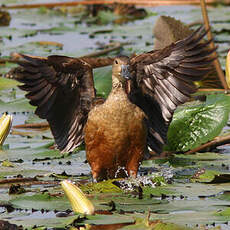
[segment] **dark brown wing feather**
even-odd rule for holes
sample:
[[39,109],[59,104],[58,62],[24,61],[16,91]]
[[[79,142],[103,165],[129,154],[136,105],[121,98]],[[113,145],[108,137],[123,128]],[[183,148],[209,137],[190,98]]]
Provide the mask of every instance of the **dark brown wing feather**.
[[137,105],[146,113],[147,117],[146,121],[149,128],[148,137],[148,145],[157,152],[161,152],[163,146],[167,140],[167,134],[169,123],[170,123],[174,112],[178,105],[187,101],[192,93],[196,92],[196,88],[192,81],[202,80],[200,79],[211,69],[211,63],[215,58],[209,56],[211,55],[215,49],[208,48],[210,41],[207,42],[201,41],[206,34],[206,32],[203,27],[201,27],[188,37],[173,44],[161,50],[157,50],[142,54],[132,58],[130,61],[134,76],[131,92],[129,96],[131,101]]
[[17,62],[21,67],[18,68],[16,79],[24,84],[20,88],[28,92],[26,95],[32,105],[37,106],[35,113],[41,118],[46,119],[49,123],[57,145],[58,149],[64,152],[68,152],[73,151],[75,147],[82,143],[84,137],[83,130],[87,117],[95,98],[95,92],[92,73],[92,69],[90,65],[80,59],[61,56],[50,56],[47,58],[43,58],[24,55],[19,55],[24,59]]

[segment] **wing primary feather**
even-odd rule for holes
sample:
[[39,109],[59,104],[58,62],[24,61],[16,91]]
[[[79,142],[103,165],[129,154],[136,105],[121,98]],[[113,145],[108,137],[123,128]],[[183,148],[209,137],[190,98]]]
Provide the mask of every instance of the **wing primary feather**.
[[40,100],[43,96],[47,94],[47,92],[53,87],[49,84],[48,84],[43,88],[44,89],[38,92],[30,92],[27,94],[26,95],[27,98],[33,101],[35,101]]
[[36,84],[40,84],[41,83],[45,80],[41,78],[31,81],[30,79],[24,79],[26,78],[18,80],[18,81],[22,83],[27,87],[32,87],[38,85]]
[[46,96],[41,103],[42,104],[38,107],[37,108],[35,114],[37,114],[40,118],[49,120],[50,119],[50,115],[52,108],[53,105],[56,99],[57,94],[57,90],[54,89],[56,88],[52,88]]
[[185,50],[188,51],[186,50],[191,50],[192,48],[197,47],[198,44],[203,44],[199,42],[204,38],[207,33],[207,31],[202,28],[202,31],[201,29],[200,33],[195,34],[192,40],[188,43],[186,43],[186,44]]
[[28,62],[24,61],[22,62],[17,62],[19,65],[25,69],[26,69],[26,71],[30,73],[35,74],[39,73],[39,71],[37,67]]
[[43,57],[34,56],[30,55],[26,55],[19,53],[18,54],[18,55],[29,63],[34,65],[35,66],[39,66],[45,62],[43,61],[47,61],[47,58]]
[[194,69],[184,68],[180,66],[179,67],[175,69],[175,71],[181,74],[185,75],[192,76],[193,80],[199,80],[203,74],[204,75],[207,74],[210,69]]
[[130,60],[134,76],[134,84],[132,91],[139,92],[135,94],[130,93],[130,100],[141,108],[145,113],[147,118],[146,123],[148,127],[148,145],[154,148],[155,151],[161,151],[163,143],[167,142],[167,134],[168,126],[172,118],[174,112],[177,106],[187,101],[192,93],[196,92],[196,85],[192,82],[201,80],[209,71],[213,69],[212,61],[217,58],[213,54],[216,48],[210,48],[209,46],[212,40],[204,41],[204,38],[207,33],[202,25],[189,36],[168,46],[161,50],[152,51],[142,54],[136,56]]
[[25,85],[23,85],[19,86],[19,88],[25,91],[30,91],[34,93],[35,93],[42,90],[47,84],[47,82],[43,80],[44,81],[37,82],[37,84],[32,86],[27,84]]
[[[182,103],[186,100],[187,100],[190,94],[194,92],[195,92],[195,87],[193,87],[185,82],[184,82],[182,87],[182,84],[180,88],[179,86],[178,88],[176,80],[172,77],[169,76],[167,79],[168,80],[163,81],[165,86],[164,88],[165,90],[170,89],[170,92],[173,102],[174,100],[175,110],[177,106],[178,105]],[[187,91],[186,92],[186,93],[183,92]]]
[[[84,136],[83,131],[87,116],[95,97],[95,92],[92,73],[92,67],[82,59],[56,55],[53,55],[46,58],[33,56],[29,55],[19,54],[21,60],[16,61],[20,65],[17,72],[18,76],[17,79],[24,85],[19,86],[21,89],[27,91],[26,97],[30,100],[30,104],[37,106],[35,113],[40,117],[46,119],[49,123],[57,145],[61,151],[72,150],[81,143]],[[84,107],[80,102],[82,97],[87,99],[88,103],[84,104]],[[109,59],[110,63],[113,59]]]
[[19,73],[17,77],[16,76],[16,80],[22,83],[26,83],[31,84],[35,81],[37,81],[41,79],[42,79],[41,73],[38,73],[40,72],[34,74],[33,72],[32,74],[24,70],[23,72]]
[[[180,98],[182,97],[183,98],[182,102],[180,99],[178,102],[179,104],[184,102],[184,101],[188,99],[189,96],[193,93],[195,93],[196,89],[195,85],[190,81],[185,81],[181,80],[181,85],[178,85],[178,81],[177,77],[173,76],[173,74],[169,74],[171,75],[165,80],[165,84],[167,84],[167,87],[171,89],[172,87],[172,91],[174,89],[178,90],[176,92],[172,92],[175,94],[175,98],[179,99]],[[177,96],[177,92],[180,92],[179,96],[178,94]],[[184,98],[181,96],[184,95]]]
[[[205,32],[204,26],[200,26],[198,29],[191,33],[192,34],[182,40],[180,40],[175,43],[177,47],[177,49],[183,47],[193,41],[194,41],[194,37],[195,37],[199,34],[201,34],[204,30]],[[205,35],[206,34],[202,35],[204,37]],[[207,33],[206,31],[205,33]]]
[[186,46],[185,50],[188,51],[195,48],[197,49],[201,49],[205,47],[207,47],[211,44],[209,43],[212,43],[213,39],[210,39],[210,40],[202,42],[197,41],[197,42],[189,44],[191,45]]
[[[171,110],[175,110],[177,106],[178,105],[174,102],[177,102],[177,99],[175,98],[175,94],[177,90],[176,88],[172,88],[172,90],[166,87],[166,83],[168,87],[170,85],[165,82],[169,82],[166,80],[167,81],[162,80],[164,81],[159,81],[158,83],[160,87],[161,91],[162,89],[162,94],[165,95],[165,99],[163,100],[167,100],[167,103]],[[178,91],[177,94],[178,96]],[[180,91],[179,93],[181,94]],[[175,92],[172,92],[173,91]]]
[[46,92],[46,96],[45,94],[39,104],[39,106],[43,107],[41,106],[45,105],[47,106],[47,110],[49,110],[49,108],[48,104],[50,104],[49,98],[50,99],[52,96],[54,100],[55,99],[54,94],[55,90],[56,92],[56,87],[52,87],[51,89]]
[[208,60],[204,60],[201,62],[202,61],[196,62],[182,62],[180,65],[180,67],[187,68],[200,68],[204,67],[203,68],[207,67],[210,63],[211,62],[215,60],[217,58],[213,58]]
[[216,60],[217,56],[210,57],[211,55],[212,53],[213,55],[214,50],[211,50],[204,52],[197,55],[191,56],[186,56],[186,58],[184,58],[183,62],[199,62],[207,60],[210,60],[210,64],[215,58]]
[[156,93],[155,95],[161,103],[160,106],[162,110],[162,114],[165,120],[168,122],[170,120],[168,119],[171,115],[171,113],[169,109],[170,109],[167,105],[163,98],[162,99],[161,90],[158,88],[160,87],[156,88]]

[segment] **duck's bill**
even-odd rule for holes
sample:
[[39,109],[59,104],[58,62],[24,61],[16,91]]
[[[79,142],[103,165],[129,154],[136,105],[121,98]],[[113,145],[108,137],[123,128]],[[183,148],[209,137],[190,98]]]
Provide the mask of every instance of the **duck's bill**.
[[4,114],[3,115],[0,119],[0,146],[2,146],[4,142],[10,131],[12,124],[12,115],[8,115]]
[[78,187],[69,181],[67,180],[65,180],[61,182],[61,185],[66,195],[69,200],[71,205],[74,212],[85,214],[90,214],[88,215],[94,214],[94,206],[91,202]]
[[128,65],[123,65],[122,63],[121,68],[121,76],[126,79],[128,80],[131,79],[130,66]]

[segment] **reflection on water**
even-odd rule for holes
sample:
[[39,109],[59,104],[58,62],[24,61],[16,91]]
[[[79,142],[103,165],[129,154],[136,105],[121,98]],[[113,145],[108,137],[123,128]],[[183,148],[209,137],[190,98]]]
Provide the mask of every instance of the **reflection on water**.
[[15,211],[15,214],[23,212],[25,213],[25,215],[20,217],[15,217],[11,218],[14,220],[18,220],[33,219],[41,219],[56,218],[56,216],[55,212],[51,211],[46,212],[42,211],[36,211],[34,212],[30,211],[24,212],[26,211]]

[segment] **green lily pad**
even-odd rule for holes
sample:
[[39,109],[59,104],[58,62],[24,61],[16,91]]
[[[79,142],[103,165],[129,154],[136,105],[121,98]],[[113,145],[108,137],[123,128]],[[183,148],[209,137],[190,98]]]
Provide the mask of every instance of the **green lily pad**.
[[9,89],[13,88],[11,87],[16,87],[18,84],[18,82],[14,80],[5,78],[1,78],[0,76],[0,90]]
[[206,171],[202,174],[198,176],[200,177],[193,179],[193,180],[197,182],[210,183],[229,183],[230,181],[230,174],[218,172],[217,171],[205,170]]
[[83,222],[87,224],[100,225],[112,224],[123,223],[134,223],[134,219],[131,217],[123,215],[115,214],[113,215],[97,215],[87,216],[87,219]]
[[14,207],[27,209],[31,209],[33,208],[39,210],[43,209],[48,210],[55,210],[64,211],[68,209],[71,209],[71,207],[68,200],[64,196],[60,197],[56,196],[52,196],[46,193],[42,194],[37,194],[29,196],[27,195],[20,195],[16,198],[15,199],[11,199],[10,202]]
[[218,216],[230,217],[230,208],[226,208],[226,209],[222,211],[219,211],[215,214]]
[[11,38],[15,36],[24,37],[29,36],[33,36],[37,34],[37,31],[32,29],[22,29],[18,30],[17,28],[1,27],[1,36],[9,39],[13,39]]
[[2,166],[5,167],[14,167],[14,164],[11,162],[7,160],[5,160],[2,162]]
[[195,148],[211,140],[215,137],[219,135],[223,128],[227,123],[229,115],[230,109],[230,97],[223,94],[217,95],[211,95],[207,96],[206,102],[198,105],[188,107],[184,107],[177,110],[173,116],[173,120],[170,125],[168,133],[168,145],[166,146],[166,150],[181,151],[187,151],[191,149]]
[[191,228],[170,223],[163,223],[156,220],[157,221],[149,221],[145,219],[139,220],[137,219],[135,224],[133,225],[129,225],[121,229],[127,229],[125,230],[132,229],[155,230],[191,230],[195,228]]
[[99,11],[98,16],[97,14],[97,18],[101,24],[106,24],[111,23],[117,19],[121,17],[122,16],[116,15],[112,12],[108,11]]
[[106,181],[105,181],[97,183],[89,183],[85,185],[81,185],[80,187],[83,192],[92,193],[94,194],[99,193],[120,193],[123,191],[111,182],[116,181],[114,180],[108,180]]
[[167,223],[160,223],[154,226],[154,230],[192,230],[193,228],[181,226],[175,225],[177,224]]
[[175,154],[168,159],[169,163],[173,166],[175,167],[184,166],[195,167],[196,169],[199,167],[204,167],[211,164],[220,165],[226,161],[228,162],[230,159],[229,157],[225,155],[221,155],[218,153],[211,152],[208,152],[204,153],[197,153],[188,155],[182,154]]
[[6,112],[6,111],[11,113],[13,112],[17,112],[34,111],[35,109],[35,107],[30,105],[28,102],[29,101],[25,98],[21,98],[10,102],[6,102],[6,103],[0,100],[0,113],[2,113]]
[[[3,215],[3,219],[7,219],[6,220],[10,219],[10,223],[15,224],[19,226],[23,226],[24,228],[29,229],[44,230],[48,228],[52,228],[61,229],[66,228],[72,224],[75,220],[79,218],[79,215],[70,216],[57,218],[55,214],[53,213],[42,214],[41,212],[33,212],[35,213],[28,214],[25,216],[19,216],[15,217],[14,214],[7,214]],[[43,216],[45,217],[41,219],[42,215]]]

